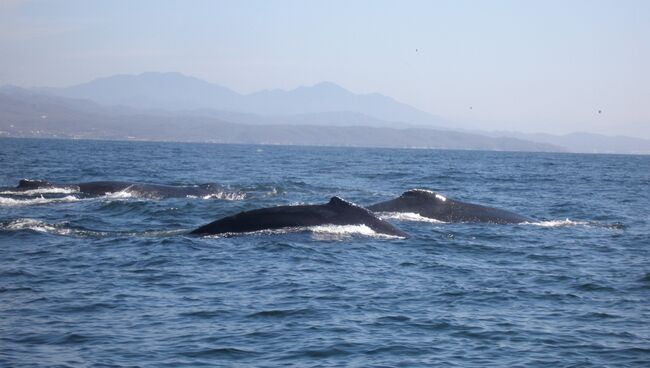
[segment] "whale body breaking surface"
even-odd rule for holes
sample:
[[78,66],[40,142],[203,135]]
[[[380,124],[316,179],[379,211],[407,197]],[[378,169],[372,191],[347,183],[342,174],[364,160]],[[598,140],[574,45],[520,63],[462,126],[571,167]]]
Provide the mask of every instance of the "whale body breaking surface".
[[[287,205],[254,209],[221,218],[193,230],[189,234],[198,235],[225,235],[294,228],[312,228],[322,226],[360,226],[377,234],[407,238],[408,234],[381,218],[376,213],[396,213],[413,216],[417,222],[421,220],[451,223],[463,222],[504,224],[533,223],[534,219],[501,209],[450,199],[438,193],[424,189],[412,189],[402,193],[399,197],[374,204],[364,208],[336,196],[331,198],[329,202],[324,204],[298,205]],[[47,181],[22,179],[16,187],[2,187],[0,191],[33,195],[35,193],[69,193],[76,192],[86,196],[100,196],[118,192],[126,192],[136,196],[152,198],[195,197],[211,198],[216,194],[223,194],[224,188],[217,184],[186,185],[180,186],[138,183],[123,181],[105,181],[83,182],[75,184],[54,184]],[[411,219],[405,217],[399,219]]]
[[444,222],[456,223],[457,222],[471,222],[505,224],[514,224],[528,222],[534,222],[534,219],[505,210],[496,208],[449,199],[435,192],[424,189],[413,189],[405,192],[397,198],[367,206],[369,210],[377,212],[403,212],[414,213],[424,217]]
[[178,186],[140,183],[121,181],[100,181],[86,182],[71,184],[57,184],[42,180],[37,180],[21,179],[16,187],[6,187],[1,189],[19,192],[25,192],[37,190],[65,190],[80,193],[89,196],[101,196],[110,193],[125,191],[144,197],[159,198],[168,198],[194,196],[201,197],[223,193],[224,187],[214,183],[210,183],[195,185],[184,185]]
[[338,197],[332,197],[328,203],[324,204],[269,207],[246,211],[219,219],[196,229],[189,234],[198,235],[209,235],[245,233],[263,230],[270,230],[297,227],[305,227],[325,225],[365,225],[377,233],[405,238],[409,235],[380,218],[370,211]]

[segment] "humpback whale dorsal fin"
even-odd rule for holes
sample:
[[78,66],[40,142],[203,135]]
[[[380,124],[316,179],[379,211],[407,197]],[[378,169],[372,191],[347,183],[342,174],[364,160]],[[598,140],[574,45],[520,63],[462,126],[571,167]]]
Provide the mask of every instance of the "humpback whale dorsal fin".
[[333,205],[351,207],[359,207],[354,204],[350,202],[345,200],[338,196],[333,196],[328,203],[328,205]]

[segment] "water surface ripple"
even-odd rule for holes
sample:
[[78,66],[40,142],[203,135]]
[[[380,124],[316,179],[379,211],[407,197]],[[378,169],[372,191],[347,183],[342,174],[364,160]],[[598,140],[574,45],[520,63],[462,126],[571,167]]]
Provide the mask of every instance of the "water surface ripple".
[[[73,193],[0,194],[0,366],[123,367],[238,366],[399,367],[403,366],[650,367],[650,156],[371,149],[0,139],[0,186],[12,186],[21,178],[68,182],[118,180],[180,185],[214,182],[247,194],[240,198],[188,198],[154,199],[120,195],[81,199]],[[354,231],[305,231],[225,237],[191,237],[186,234],[190,229],[225,215],[264,206],[325,202],[334,194],[363,205],[385,200],[415,186],[436,190],[452,198],[500,207],[539,219],[538,223],[519,225],[447,224],[387,216],[388,220],[413,236],[408,239],[388,239]]]

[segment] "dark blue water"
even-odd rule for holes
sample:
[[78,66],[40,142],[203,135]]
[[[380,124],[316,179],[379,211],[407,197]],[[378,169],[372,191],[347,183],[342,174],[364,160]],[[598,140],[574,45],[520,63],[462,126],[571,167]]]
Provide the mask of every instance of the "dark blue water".
[[[596,155],[189,144],[2,139],[0,143],[0,186],[13,186],[21,178],[68,182],[120,180],[166,184],[221,183],[227,188],[222,197],[150,199],[118,193],[96,198],[79,198],[73,193],[0,194],[0,366],[178,367],[183,366],[392,366],[649,367],[650,355],[650,156]],[[386,238],[355,228],[325,228],[283,233],[204,238],[186,236],[184,232],[222,216],[257,207],[303,203],[323,203],[335,194],[362,205],[384,200],[416,187],[433,189],[453,198],[506,209],[539,219],[539,223],[518,225],[450,224],[387,219],[413,236],[408,239]]]

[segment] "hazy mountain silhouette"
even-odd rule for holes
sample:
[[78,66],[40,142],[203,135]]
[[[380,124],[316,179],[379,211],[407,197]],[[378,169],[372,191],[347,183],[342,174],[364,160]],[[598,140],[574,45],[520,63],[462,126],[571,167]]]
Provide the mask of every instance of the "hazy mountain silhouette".
[[[512,151],[563,151],[560,147],[512,138],[493,138],[474,134],[423,128],[410,128],[402,129],[361,126],[336,126],[285,124],[269,124],[257,125],[230,122],[210,116],[190,115],[174,112],[149,111],[100,106],[93,102],[39,94],[18,89],[5,87],[0,89],[0,137],[76,138],[99,139],[177,141],[230,143],[378,147],[497,150]],[[231,116],[245,117],[255,120],[255,115],[237,114]]]
[[290,91],[280,90],[267,90],[245,95],[239,94],[227,88],[178,73],[160,73],[148,72],[138,75],[119,75],[97,79],[87,83],[65,88],[40,88],[41,91],[59,96],[88,99],[104,105],[120,105],[148,109],[158,109],[172,111],[207,109],[264,115],[288,115],[350,112],[364,115],[384,121],[414,125],[443,126],[446,122],[442,119],[380,94],[355,94],[331,82],[324,82],[308,87],[299,87]]
[[262,114],[279,115],[304,114],[346,111],[360,113],[382,120],[412,124],[433,125],[442,125],[447,124],[444,120],[383,95],[375,93],[369,94],[355,94],[331,82],[323,82],[310,87],[301,87],[288,91],[280,90],[262,91],[246,96],[246,102],[252,106],[255,112]]
[[93,80],[93,81],[65,88],[42,88],[41,91],[65,97],[88,99],[101,104],[114,106],[119,105],[148,109],[179,110],[188,109],[211,108],[228,109],[236,103],[242,96],[227,88],[178,73],[157,73],[149,72],[138,75],[117,75]]
[[[179,110],[161,109],[155,104],[123,104],[119,106],[107,106],[122,87],[121,77],[93,81],[113,86],[112,92],[101,92],[98,87],[94,98],[100,100],[104,98],[104,105],[87,99],[62,97],[62,93],[52,94],[53,89],[29,90],[11,86],[0,87],[0,137],[86,138],[95,139],[126,139],[234,143],[246,143],[421,148],[535,151],[562,151],[596,153],[650,153],[650,140],[628,137],[612,137],[586,133],[575,133],[562,136],[547,134],[527,134],[515,132],[461,132],[428,128],[380,119],[356,111],[333,111],[306,113],[295,112],[316,109],[308,105],[314,100],[322,100],[324,96],[339,96],[335,98],[326,98],[332,105],[313,103],[326,108],[342,106],[351,99],[360,106],[365,98],[378,98],[373,95],[355,95],[335,85],[327,83],[311,87],[304,87],[291,91],[266,91],[243,97],[256,102],[259,110],[272,109],[283,111],[290,110],[277,107],[293,101],[301,107],[286,115],[248,113],[208,108],[194,108],[197,98],[191,104],[185,93],[183,103],[176,104]],[[223,100],[238,94],[202,81],[172,73],[164,75],[170,82],[179,79],[193,87],[187,87],[202,98],[200,90],[205,89],[212,98],[221,95]],[[159,97],[157,104],[166,99],[171,106],[179,92],[159,84],[160,89],[168,89],[160,93],[148,82],[139,87],[133,86],[133,96],[142,96],[150,93]],[[64,90],[73,95],[96,89],[85,84]],[[159,74],[146,73],[136,77],[138,83],[151,77],[160,82]],[[154,101],[150,97],[140,101]],[[127,80],[133,82],[133,77],[127,76]],[[119,104],[121,100],[114,100],[113,104]]]

